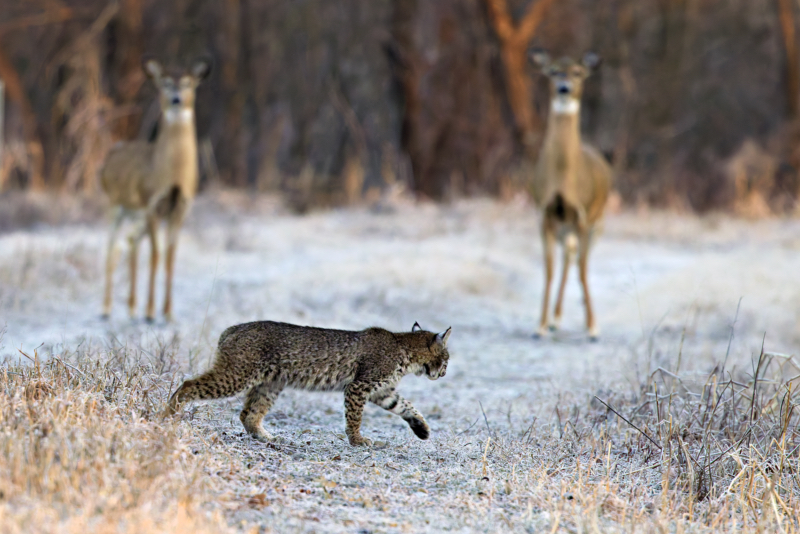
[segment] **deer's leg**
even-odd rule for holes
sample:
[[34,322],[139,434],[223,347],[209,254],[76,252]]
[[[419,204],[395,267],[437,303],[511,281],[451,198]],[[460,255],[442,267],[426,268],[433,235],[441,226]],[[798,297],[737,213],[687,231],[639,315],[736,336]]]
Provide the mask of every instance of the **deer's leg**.
[[582,231],[579,235],[578,242],[579,266],[580,280],[583,288],[585,309],[586,309],[586,325],[589,336],[592,341],[597,341],[599,334],[599,330],[595,322],[589,289],[588,280],[588,257],[590,246],[590,233],[587,231]]
[[158,218],[156,214],[148,211],[146,224],[151,246],[150,261],[150,273],[148,289],[148,299],[146,313],[146,320],[153,323],[155,315],[155,282],[159,257],[157,229],[158,231]]
[[170,321],[172,317],[172,281],[174,269],[174,263],[178,237],[178,233],[180,229],[179,222],[176,226],[171,220],[168,227],[167,232],[166,263],[165,289],[163,313],[167,321]]
[[107,319],[110,315],[112,306],[113,274],[115,269],[119,251],[117,246],[117,242],[119,231],[124,215],[123,209],[119,206],[113,207],[112,218],[112,224],[107,246],[106,271],[105,275],[106,279],[103,306],[103,312],[102,316]]
[[562,274],[557,297],[553,321],[549,328],[555,331],[560,325],[562,317],[562,311],[563,301],[569,268],[577,250],[577,240],[574,234],[571,233],[566,236],[563,247],[564,247],[563,267]]
[[269,411],[282,390],[282,386],[274,382],[263,382],[252,387],[248,392],[242,412],[240,414],[240,419],[246,430],[252,437],[260,441],[270,441],[274,438],[264,430],[262,423],[263,418]]
[[179,234],[186,211],[186,204],[179,198],[168,223],[167,233],[166,266],[165,291],[163,312],[166,320],[169,321],[172,317],[172,282],[173,278],[175,257]]
[[129,259],[129,279],[130,286],[128,302],[129,314],[131,318],[135,317],[137,279],[138,257],[138,250],[139,244],[145,232],[144,226],[137,224],[129,237],[129,244],[130,248]]
[[403,418],[409,425],[411,429],[419,438],[424,440],[429,438],[430,432],[430,428],[421,413],[408,401],[401,396],[393,388],[375,391],[368,399],[382,408]]
[[543,249],[545,268],[545,280],[540,325],[536,337],[545,336],[548,328],[548,312],[550,296],[550,289],[553,276],[555,239],[555,229],[550,219],[545,216],[542,229],[543,241]]

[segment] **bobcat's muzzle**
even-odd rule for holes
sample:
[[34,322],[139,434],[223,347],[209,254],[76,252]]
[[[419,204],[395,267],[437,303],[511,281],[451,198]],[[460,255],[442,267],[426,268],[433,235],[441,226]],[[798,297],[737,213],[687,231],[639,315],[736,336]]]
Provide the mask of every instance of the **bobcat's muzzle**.
[[423,365],[425,373],[430,380],[435,380],[442,377],[446,375],[446,367],[442,366],[437,369],[433,370],[431,368],[427,363]]

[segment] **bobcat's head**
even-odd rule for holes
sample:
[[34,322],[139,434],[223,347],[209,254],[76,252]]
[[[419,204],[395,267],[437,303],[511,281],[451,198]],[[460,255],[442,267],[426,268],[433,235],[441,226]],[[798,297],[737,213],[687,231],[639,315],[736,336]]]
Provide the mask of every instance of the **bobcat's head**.
[[[428,340],[427,347],[427,351],[421,355],[420,362],[420,367],[416,374],[420,377],[423,373],[431,380],[435,380],[441,377],[445,376],[449,358],[449,354],[446,345],[448,339],[451,332],[451,326],[445,332],[437,334],[430,334],[433,336]],[[423,331],[417,322],[412,328],[412,332]]]

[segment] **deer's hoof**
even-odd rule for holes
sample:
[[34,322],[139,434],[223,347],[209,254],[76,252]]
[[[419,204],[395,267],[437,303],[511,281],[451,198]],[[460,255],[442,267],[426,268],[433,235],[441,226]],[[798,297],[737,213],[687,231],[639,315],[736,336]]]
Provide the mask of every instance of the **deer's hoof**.
[[589,337],[589,341],[593,343],[598,342],[599,340],[599,335],[600,333],[598,328],[596,327],[592,327],[589,331],[588,335]]

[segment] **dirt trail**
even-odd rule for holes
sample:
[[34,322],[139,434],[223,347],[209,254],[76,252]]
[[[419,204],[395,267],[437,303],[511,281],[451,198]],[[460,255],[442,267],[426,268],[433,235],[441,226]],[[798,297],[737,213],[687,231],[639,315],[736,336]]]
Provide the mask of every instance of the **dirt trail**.
[[[347,329],[376,325],[397,330],[409,329],[415,320],[432,331],[452,326],[451,361],[446,379],[434,383],[409,376],[399,388],[430,420],[434,435],[429,442],[416,441],[402,422],[371,406],[365,418],[364,434],[399,446],[403,452],[375,452],[373,457],[397,463],[400,456],[409,460],[387,475],[389,484],[400,484],[434,456],[445,453],[454,463],[472,461],[477,440],[471,446],[460,433],[475,427],[484,407],[489,425],[523,429],[532,416],[545,417],[560,394],[589,394],[635,380],[656,365],[674,360],[682,330],[686,328],[684,369],[703,371],[725,351],[738,301],[742,298],[730,359],[731,365],[746,366],[766,331],[769,350],[797,353],[800,310],[800,220],[745,222],[722,217],[698,218],[666,214],[612,214],[593,252],[590,274],[602,340],[592,344],[585,341],[580,291],[574,270],[567,291],[563,329],[550,339],[535,341],[531,337],[538,319],[542,280],[538,217],[527,205],[471,201],[445,206],[401,204],[378,213],[365,209],[332,211],[297,217],[270,206],[259,213],[234,214],[204,207],[202,199],[189,220],[180,242],[175,291],[175,323],[148,325],[125,317],[125,266],[118,269],[114,316],[110,322],[99,321],[105,227],[51,228],[0,235],[0,327],[6,326],[1,355],[80,343],[168,344],[177,336],[182,357],[201,369],[210,356],[220,331],[232,324],[259,318]],[[201,408],[195,424],[226,433],[229,447],[260,458],[266,472],[298,480],[323,472],[311,465],[320,458],[341,455],[345,463],[359,464],[367,453],[347,449],[338,437],[343,431],[341,394],[286,392],[264,422],[268,430],[289,440],[314,442],[289,462],[267,458],[240,436],[236,399]],[[453,511],[451,515],[414,519],[417,530],[477,527]],[[271,522],[304,530],[300,515],[272,511]],[[347,508],[322,507],[322,521],[351,517]],[[375,513],[365,509],[352,517],[364,519]],[[147,276],[141,276],[140,299]],[[148,253],[143,248],[141,273]],[[654,347],[648,358],[648,338]]]

